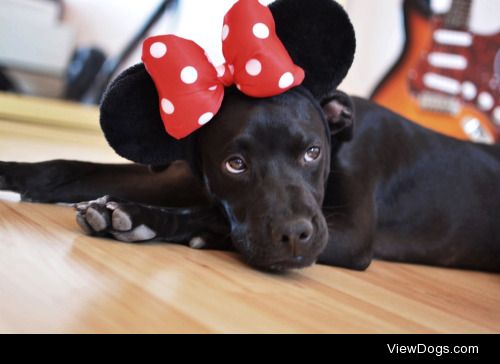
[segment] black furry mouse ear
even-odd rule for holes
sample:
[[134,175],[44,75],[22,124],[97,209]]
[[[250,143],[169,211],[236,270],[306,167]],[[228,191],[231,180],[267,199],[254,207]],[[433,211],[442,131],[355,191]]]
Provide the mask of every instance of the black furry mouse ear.
[[143,64],[137,64],[123,72],[111,83],[103,97],[100,108],[100,119],[101,127],[110,146],[120,155],[125,158],[138,163],[150,165],[167,165],[176,160],[185,160],[190,157],[193,146],[192,138],[188,137],[181,140],[176,140],[166,133],[159,112],[158,95],[154,84]]
[[353,61],[356,43],[354,30],[348,16],[341,6],[332,0],[278,0],[269,5],[275,21],[278,36],[288,51],[294,62],[305,70],[305,79],[303,85],[310,90],[317,99],[321,100],[334,90],[340,83],[347,73]]

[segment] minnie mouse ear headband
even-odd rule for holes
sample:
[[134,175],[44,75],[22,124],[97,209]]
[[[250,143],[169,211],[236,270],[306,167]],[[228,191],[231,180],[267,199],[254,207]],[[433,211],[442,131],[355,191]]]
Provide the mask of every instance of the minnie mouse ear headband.
[[110,84],[101,104],[101,126],[110,145],[122,156],[138,163],[158,165],[185,158],[192,141],[191,133],[211,119],[217,112],[222,102],[225,87],[234,83],[243,93],[253,97],[268,97],[282,93],[302,83],[319,102],[333,91],[344,77],[352,63],[355,47],[355,40],[353,28],[344,10],[333,0],[277,0],[267,8],[255,0],[239,0],[225,16],[222,30],[223,50],[226,61],[225,65],[215,68],[207,58],[203,50],[194,42],[171,35],[148,38],[143,45],[143,64],[136,65],[125,71]]

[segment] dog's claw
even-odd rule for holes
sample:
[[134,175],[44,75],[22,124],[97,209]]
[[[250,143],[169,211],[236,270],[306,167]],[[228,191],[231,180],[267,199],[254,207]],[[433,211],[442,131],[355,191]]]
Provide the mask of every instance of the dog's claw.
[[81,203],[76,203],[71,206],[75,209],[75,210],[79,212],[83,212],[90,206],[90,202],[79,202]]
[[118,203],[114,201],[111,201],[106,203],[106,208],[112,211],[116,210],[119,206],[119,204]]
[[80,211],[85,211],[92,205],[100,205],[100,206],[104,205],[109,206],[107,205],[113,202],[108,203],[108,201],[112,198],[108,195],[102,197],[95,200],[89,201],[85,201],[73,204],[72,206],[75,210]]

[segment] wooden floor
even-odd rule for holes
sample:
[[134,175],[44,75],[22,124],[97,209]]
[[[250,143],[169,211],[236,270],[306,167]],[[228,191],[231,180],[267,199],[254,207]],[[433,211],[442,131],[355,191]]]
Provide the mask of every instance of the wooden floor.
[[[342,333],[500,333],[500,275],[382,262],[374,262],[365,273],[320,265],[282,275],[273,275],[256,271],[244,265],[236,254],[194,250],[184,247],[158,243],[138,245],[87,237],[78,230],[71,207],[22,203],[0,200],[0,332],[143,332],[210,333],[233,332]],[[118,161],[106,145],[96,128],[80,126],[74,128],[63,125],[41,126],[39,120],[23,120],[11,112],[2,114],[2,100],[0,96],[0,160],[34,161],[49,158],[74,158],[99,161]],[[90,119],[98,117],[94,110],[90,110]]]

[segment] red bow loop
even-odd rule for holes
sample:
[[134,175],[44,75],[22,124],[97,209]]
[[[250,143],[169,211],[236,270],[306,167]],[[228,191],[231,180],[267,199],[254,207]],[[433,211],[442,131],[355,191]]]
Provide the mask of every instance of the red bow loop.
[[288,53],[276,34],[274,20],[269,9],[255,0],[239,0],[225,16],[222,34],[223,48],[226,64],[214,67],[203,50],[195,42],[172,35],[166,35],[150,37],[144,41],[142,59],[148,72],[152,78],[158,92],[161,117],[167,132],[175,138],[180,139],[190,134],[212,119],[221,107],[225,88],[234,84],[244,93],[253,97],[268,97],[280,94],[302,83],[304,76],[304,71],[293,63]]
[[162,35],[148,38],[143,44],[142,59],[148,72],[154,81],[159,97],[161,118],[168,133],[177,139],[181,139],[211,120],[218,111],[222,102],[224,93],[224,85],[217,76],[216,68],[211,64],[202,48],[192,41],[172,35]]
[[229,67],[234,69],[234,79],[237,86],[243,93],[253,97],[268,97],[277,95],[301,84],[304,79],[304,71],[299,67],[295,65],[276,33],[274,19],[269,8],[261,4],[256,0],[239,0],[225,16],[222,34],[224,56]]

